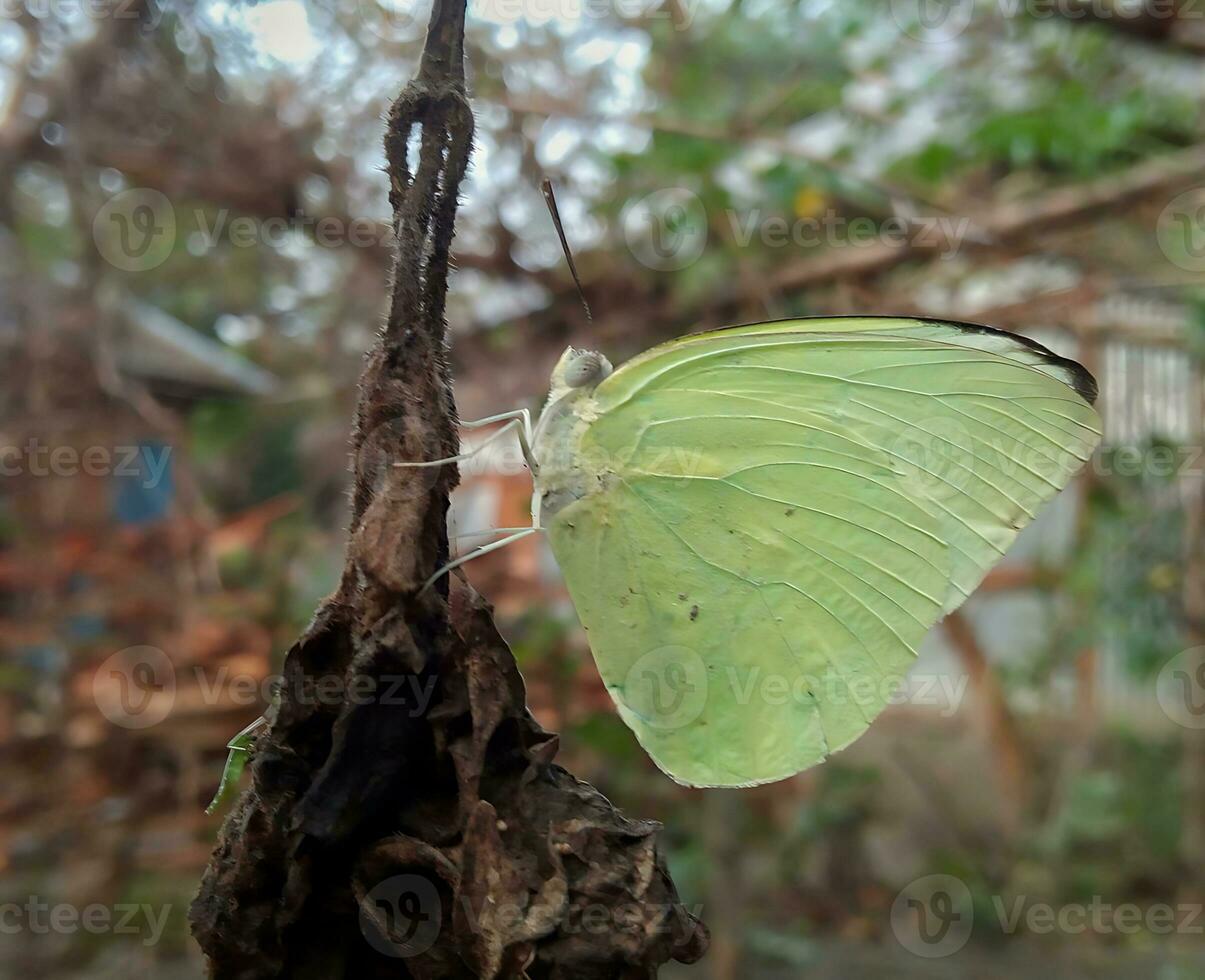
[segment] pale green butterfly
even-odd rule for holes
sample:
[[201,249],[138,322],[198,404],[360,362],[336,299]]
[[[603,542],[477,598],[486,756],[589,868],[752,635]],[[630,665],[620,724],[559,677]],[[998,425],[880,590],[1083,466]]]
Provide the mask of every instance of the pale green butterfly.
[[691,335],[657,346],[616,369],[598,352],[567,349],[552,374],[550,395],[534,429],[525,409],[466,424],[470,427],[507,422],[474,451],[515,428],[533,474],[532,525],[456,559],[430,577],[540,530],[546,530],[604,681],[622,717],[657,765],[679,783],[695,786],[749,786],[783,779],[822,761],[863,734],[894,694],[928,629],[964,601],[1044,502],[1061,490],[1092,453],[1100,438],[1095,382],[1084,368],[1027,339],[985,326],[910,318],[844,317],[782,320]]
[[1041,505],[1065,486],[1100,441],[1095,382],[1084,368],[1026,339],[983,326],[918,319],[853,317],[784,320],[691,335],[654,348],[615,370],[598,352],[567,350],[554,370],[549,398],[533,432],[523,413],[513,413],[534,474],[533,526],[460,558],[454,565],[537,530],[546,530],[603,678],[623,718],[657,765],[678,782],[695,786],[747,786],[783,779],[815,764],[859,737],[894,694],[927,630],[966,599]]
[[[622,716],[656,764],[675,780],[691,786],[750,786],[782,779],[818,763],[862,735],[894,694],[927,630],[968,596],[1042,504],[1067,484],[1100,441],[1095,382],[1084,368],[1023,337],[978,325],[912,318],[844,317],[784,320],[690,335],[653,348],[614,371],[602,353],[566,349],[552,374],[549,397],[534,429],[525,409],[461,425],[466,429],[506,422],[467,454],[401,466],[437,466],[464,459],[514,429],[533,475],[532,524],[444,565],[424,585],[465,562],[544,529],[559,563],[604,681]],[[214,807],[234,787],[259,720],[235,737]],[[542,189],[579,293],[581,287],[548,180]]]

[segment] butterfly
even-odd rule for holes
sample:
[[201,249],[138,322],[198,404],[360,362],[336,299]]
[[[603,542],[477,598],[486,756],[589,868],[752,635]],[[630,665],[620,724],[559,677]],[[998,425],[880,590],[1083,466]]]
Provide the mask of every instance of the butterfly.
[[532,526],[471,552],[438,572],[537,531],[545,531],[587,635],[599,671],[621,717],[656,764],[674,780],[693,787],[743,787],[781,780],[821,762],[862,735],[898,689],[926,632],[967,598],[1041,506],[1067,485],[1101,439],[1095,381],[1083,367],[1023,337],[975,324],[893,317],[837,317],[755,323],[682,337],[641,354],[615,370],[599,352],[567,349],[553,371],[548,399],[533,430],[526,411],[493,417],[516,427],[533,473]]
[[[552,373],[549,397],[534,427],[526,409],[463,424],[464,429],[503,424],[467,454],[397,466],[440,466],[462,459],[515,430],[533,475],[532,524],[470,551],[433,573],[425,587],[464,562],[538,532],[546,533],[585,631],[600,674],[622,718],[657,766],[677,782],[696,787],[747,787],[784,779],[821,762],[862,735],[899,689],[928,630],[967,598],[1043,504],[1064,488],[1093,452],[1101,437],[1094,378],[1081,366],[1024,337],[981,325],[928,319],[855,316],[772,321],[689,335],[652,348],[615,369],[598,351],[566,349]],[[259,720],[235,738],[213,809],[233,790]]]

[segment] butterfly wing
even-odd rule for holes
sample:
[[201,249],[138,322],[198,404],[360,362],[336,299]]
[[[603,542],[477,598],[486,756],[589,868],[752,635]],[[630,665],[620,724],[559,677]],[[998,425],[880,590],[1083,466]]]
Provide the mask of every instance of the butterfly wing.
[[859,737],[894,694],[928,628],[965,599],[1041,505],[1070,480],[1100,438],[1090,376],[1076,365],[1008,334],[953,324],[879,318],[845,318],[760,324],[689,337],[644,353],[601,382],[584,410],[573,455],[591,490],[550,519],[549,536],[604,679],[624,719],[659,766],[682,783],[709,786],[749,785],[781,779],[814,764]]

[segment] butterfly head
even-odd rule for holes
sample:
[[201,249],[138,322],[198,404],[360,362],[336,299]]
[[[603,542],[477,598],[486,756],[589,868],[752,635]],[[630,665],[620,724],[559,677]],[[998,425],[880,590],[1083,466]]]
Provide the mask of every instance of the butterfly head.
[[609,375],[613,369],[608,359],[600,353],[595,351],[577,349],[570,347],[562,355],[552,374],[552,390],[565,389],[587,389],[592,388]]

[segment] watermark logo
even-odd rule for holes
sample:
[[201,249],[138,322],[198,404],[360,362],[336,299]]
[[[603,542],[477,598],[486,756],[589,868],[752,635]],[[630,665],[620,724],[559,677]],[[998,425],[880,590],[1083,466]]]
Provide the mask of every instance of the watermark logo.
[[905,216],[894,215],[883,218],[848,216],[832,208],[790,217],[772,210],[724,208],[710,221],[701,200],[691,191],[678,187],[655,191],[629,204],[622,213],[622,228],[628,248],[640,262],[650,268],[665,271],[678,271],[697,261],[704,251],[712,225],[723,238],[739,248],[783,249],[892,248],[920,250],[935,254],[944,262],[956,256],[975,230],[970,217],[951,215]]
[[1156,681],[1156,694],[1159,705],[1166,716],[1176,724],[1188,729],[1205,730],[1205,645],[1182,651],[1170,660],[1161,670]]
[[297,212],[291,215],[262,218],[246,215],[232,215],[229,209],[222,208],[211,216],[201,208],[192,213],[196,231],[189,241],[206,250],[211,250],[224,243],[234,248],[269,247],[279,249],[296,242],[311,243],[321,248],[332,249],[344,246],[355,248],[376,248],[386,246],[392,237],[391,225],[363,217],[347,219],[334,216],[318,216]]
[[1159,215],[1156,229],[1158,244],[1165,257],[1178,268],[1195,273],[1205,271],[1205,187],[1197,187],[1179,194],[1169,202]]
[[371,33],[390,43],[399,43],[420,40],[431,11],[431,0],[358,0],[357,7],[362,22]]
[[938,44],[947,43],[964,33],[971,22],[974,14],[975,0],[891,0],[890,7],[892,17],[898,27],[909,37],[924,44]]
[[[622,685],[612,690],[623,709],[655,729],[670,731],[689,725],[701,715],[711,696],[735,706],[759,705],[771,710],[793,705],[814,705],[818,700],[829,707],[853,707],[876,714],[887,706],[909,705],[936,709],[945,718],[958,712],[965,698],[969,682],[969,675],[910,673],[903,677],[884,677],[829,671],[819,674],[803,672],[788,674],[765,671],[759,666],[744,667],[728,664],[709,670],[700,656],[691,648],[670,645],[648,652],[631,666]],[[685,606],[687,615],[693,615],[698,606]]]
[[41,21],[66,21],[72,18],[86,18],[93,21],[111,20],[135,20],[141,22],[140,30],[145,34],[157,28],[163,17],[165,4],[144,4],[136,0],[0,0],[0,19],[15,20],[26,15]]
[[172,905],[157,907],[148,904],[118,903],[111,906],[94,903],[82,907],[68,903],[50,903],[37,896],[31,896],[22,905],[15,902],[0,903],[0,935],[15,935],[23,933],[34,935],[74,935],[82,932],[94,935],[141,935],[143,946],[154,946],[161,940]]
[[[618,17],[620,21],[641,22],[669,19],[677,31],[689,28],[694,19],[700,0],[687,0],[669,9],[659,0],[473,0],[468,6],[471,21],[496,25],[570,23],[591,20],[610,20]],[[360,20],[370,32],[391,43],[405,43],[420,40],[431,14],[431,0],[357,0]]]
[[[908,486],[918,494],[933,499],[941,499],[963,492],[974,478],[977,463],[976,446],[967,427],[956,419],[940,416],[923,420],[915,425],[904,428],[887,447],[891,462]],[[988,453],[991,447],[979,446],[980,455]],[[1004,472],[1010,472],[1013,464],[1006,460]]]
[[163,721],[169,714],[174,703],[176,684],[175,669],[169,657],[160,649],[149,646],[134,646],[119,651],[105,660],[93,676],[93,695],[100,711],[114,724],[127,729],[144,729]]
[[467,895],[461,895],[458,904],[467,928],[475,934],[488,929],[504,933],[513,933],[529,929],[532,923],[557,921],[557,934],[562,937],[585,935],[637,936],[644,937],[688,931],[693,928],[693,922],[702,916],[703,908],[700,903],[689,907],[675,903],[650,903],[634,901],[612,905],[595,902],[586,904],[565,901],[521,903],[500,901],[489,895],[475,907]]
[[708,237],[707,215],[699,197],[687,188],[676,187],[662,189],[649,194],[628,205],[620,218],[626,243],[635,258],[648,268],[660,271],[678,271],[694,263],[703,253]]
[[1152,477],[1162,480],[1200,478],[1205,472],[1205,450],[1201,446],[1157,444],[1116,446],[1107,451],[1095,453],[1091,462],[1093,474],[1103,477],[1118,477],[1127,478]]
[[166,197],[159,192],[143,188],[124,191],[114,196],[99,210],[93,221],[93,237],[100,256],[119,270],[135,272],[149,271],[163,264],[173,249],[181,226],[193,229],[187,236],[188,249],[196,255],[223,246],[239,249],[266,247],[280,250],[302,244],[331,250],[338,248],[376,249],[387,246],[392,239],[391,225],[368,217],[347,218],[331,215],[313,215],[300,211],[287,215],[266,217],[234,213],[229,209],[196,208],[179,216]]
[[146,188],[133,188],[114,195],[98,211],[92,223],[93,240],[102,258],[119,270],[130,272],[144,272],[158,267],[168,258],[175,244],[177,224],[174,208],[168,198],[159,191]]
[[[1054,904],[1023,894],[1007,896],[996,894],[989,899],[995,927],[1004,935],[1026,934],[1041,935],[1056,933],[1072,936],[1088,932],[1100,935],[1136,935],[1143,932],[1155,935],[1201,935],[1204,930],[1200,903],[1155,903],[1113,902],[1097,894],[1085,902]],[[891,928],[902,946],[916,955],[927,958],[947,957],[959,951],[969,940],[974,923],[974,905],[968,886],[955,876],[934,874],[912,881],[897,896],[891,910]]]
[[372,947],[386,956],[397,958],[408,958],[427,952],[439,936],[442,920],[442,905],[438,891],[429,879],[421,875],[403,874],[385,879],[368,892],[360,902],[359,922],[362,933]]
[[731,240],[741,248],[749,247],[755,240],[764,248],[864,248],[877,246],[906,249],[915,248],[935,253],[943,262],[956,256],[972,229],[971,219],[965,216],[943,215],[904,217],[898,215],[877,219],[866,216],[849,217],[832,208],[826,208],[817,213],[801,215],[790,220],[779,214],[768,214],[758,209],[741,212],[726,210],[725,215]]
[[939,958],[952,955],[964,947],[971,936],[974,917],[972,897],[965,883],[951,875],[933,874],[914,880],[898,894],[892,906],[890,916],[891,928],[900,944],[911,953],[924,958]]
[[653,728],[664,731],[676,730],[695,721],[705,708],[708,694],[708,679],[706,665],[695,651],[685,646],[669,645],[652,650],[637,660],[629,669],[620,693],[624,707]]
[[734,702],[741,706],[755,703],[776,709],[790,704],[811,705],[818,701],[832,707],[855,707],[876,712],[889,705],[909,705],[936,708],[944,718],[958,712],[965,697],[970,675],[910,673],[904,677],[877,676],[860,673],[841,674],[835,671],[826,671],[822,674],[800,673],[789,675],[762,671],[760,667],[743,668],[729,664],[722,669],[721,677]]
[[381,704],[406,712],[411,718],[425,715],[436,694],[437,677],[412,674],[292,676],[235,672],[223,665],[213,672],[196,665],[178,675],[166,653],[151,646],[136,646],[117,652],[104,661],[93,677],[93,695],[102,715],[123,728],[144,729],[162,721],[170,714],[181,678],[194,689],[204,705],[247,708],[267,705],[284,693],[292,704],[329,706]]
[[1009,936],[1023,930],[1034,935],[1053,934],[1078,935],[1088,932],[1100,935],[1136,935],[1142,932],[1158,935],[1201,935],[1203,930],[1201,919],[1202,905],[1194,903],[1140,905],[1132,902],[1112,903],[1097,894],[1089,902],[1054,905],[1047,902],[1031,901],[1027,895],[1015,895],[1008,901],[997,895],[991,899],[1000,930]]
[[24,445],[0,445],[0,476],[49,476],[72,477],[81,474],[94,477],[109,476],[137,480],[143,489],[154,489],[160,486],[167,472],[173,447],[145,445],[89,446],[81,448],[68,445],[49,445],[32,436]]
[[[980,5],[984,10],[1006,21],[1017,21],[1023,18],[1039,22],[1059,20],[1072,23],[1090,21],[1180,20],[1185,21],[1202,17],[1202,12],[1195,3],[1184,3],[1180,0],[991,0],[984,0]],[[891,0],[890,6],[893,18],[902,32],[916,41],[927,44],[946,43],[962,35],[971,23],[976,9],[976,0]]]
[[512,24],[522,21],[536,26],[558,21],[571,23],[586,20],[616,20],[620,22],[643,23],[659,20],[670,20],[674,28],[680,30],[688,29],[697,13],[701,0],[682,0],[673,4],[666,4],[661,0],[472,0],[469,6],[470,15],[476,20],[497,24]]

